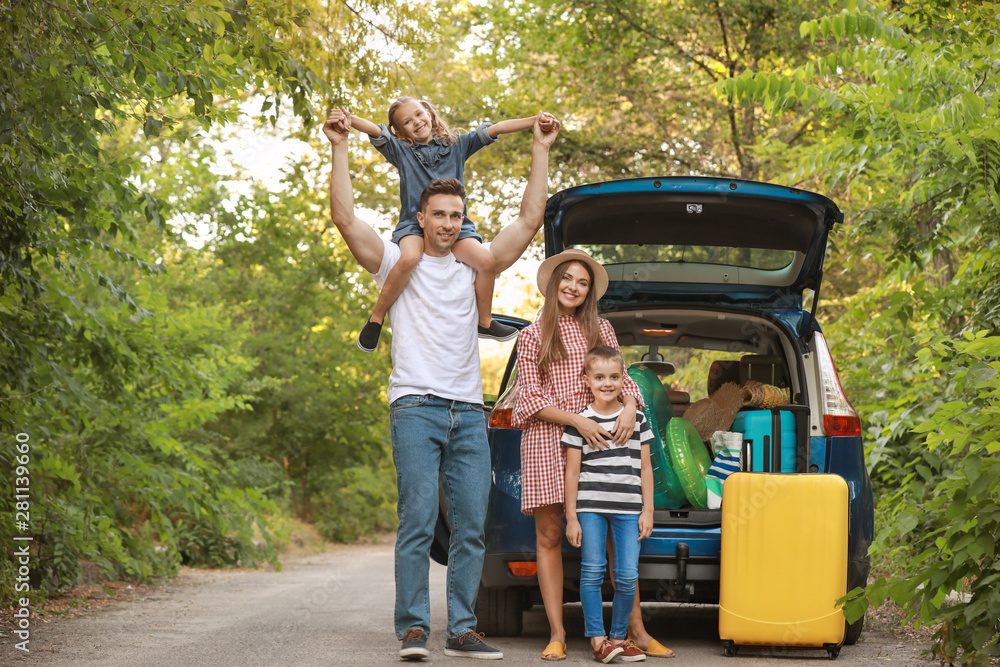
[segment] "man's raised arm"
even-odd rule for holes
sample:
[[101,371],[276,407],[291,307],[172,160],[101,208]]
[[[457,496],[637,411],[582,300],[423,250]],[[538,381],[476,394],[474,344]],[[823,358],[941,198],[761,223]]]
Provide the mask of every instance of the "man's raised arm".
[[548,153],[558,133],[560,126],[559,122],[548,113],[539,113],[533,128],[533,137],[532,156],[527,185],[522,198],[518,218],[512,223],[501,230],[490,244],[490,249],[496,261],[496,273],[498,274],[509,267],[520,258],[543,223],[544,210],[548,195]]
[[371,273],[377,273],[380,267],[384,249],[383,242],[374,229],[355,216],[353,192],[349,171],[348,138],[351,125],[351,116],[343,109],[333,109],[323,126],[323,132],[332,144],[332,168],[330,186],[330,206],[332,221],[346,242],[349,249],[362,267]]

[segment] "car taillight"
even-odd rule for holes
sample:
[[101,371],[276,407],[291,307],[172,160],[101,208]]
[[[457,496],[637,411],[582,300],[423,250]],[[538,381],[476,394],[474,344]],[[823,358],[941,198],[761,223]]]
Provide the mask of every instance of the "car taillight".
[[493,409],[490,414],[489,427],[496,429],[507,429],[518,428],[512,425],[512,414],[516,399],[517,376],[515,371],[509,381],[507,390],[499,397]]
[[814,333],[814,341],[820,375],[821,403],[822,409],[824,430],[828,436],[861,436],[860,418],[844,392],[828,346],[823,335],[819,333]]
[[532,577],[537,575],[537,563],[534,561],[524,561],[516,562],[512,561],[507,563],[508,568],[513,575],[517,577]]
[[514,428],[511,423],[513,408],[503,408],[495,407],[492,411],[490,416],[489,425],[490,428],[500,428],[505,429]]

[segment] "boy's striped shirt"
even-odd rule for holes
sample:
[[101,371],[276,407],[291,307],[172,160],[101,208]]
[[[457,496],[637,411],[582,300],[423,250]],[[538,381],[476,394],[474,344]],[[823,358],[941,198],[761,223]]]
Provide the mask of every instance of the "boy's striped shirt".
[[[642,412],[638,410],[633,435],[623,446],[611,445],[608,449],[600,450],[590,447],[574,426],[567,426],[562,437],[562,446],[583,450],[577,497],[577,511],[616,514],[638,514],[643,510],[641,480],[641,447],[649,445],[653,438],[653,434]],[[580,415],[595,421],[610,433],[621,410],[612,415],[598,415],[589,405]]]

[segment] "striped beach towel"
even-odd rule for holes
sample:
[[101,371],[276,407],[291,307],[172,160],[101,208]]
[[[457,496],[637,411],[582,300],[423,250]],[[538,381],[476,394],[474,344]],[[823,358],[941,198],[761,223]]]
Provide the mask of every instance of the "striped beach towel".
[[721,507],[723,483],[729,475],[740,470],[740,450],[742,442],[742,435],[738,433],[717,431],[712,435],[712,442],[715,458],[706,475],[707,504],[709,509],[717,509]]

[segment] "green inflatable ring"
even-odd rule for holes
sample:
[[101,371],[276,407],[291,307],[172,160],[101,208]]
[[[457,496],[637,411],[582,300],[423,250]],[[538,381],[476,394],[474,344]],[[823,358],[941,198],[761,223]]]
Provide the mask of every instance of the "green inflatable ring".
[[643,413],[654,435],[653,440],[650,444],[650,456],[654,482],[654,506],[675,509],[682,507],[687,502],[685,492],[677,476],[671,468],[669,456],[665,448],[667,424],[673,419],[673,407],[661,382],[654,372],[644,366],[633,366],[628,368],[628,374],[639,387],[645,406]]
[[705,478],[711,463],[708,452],[695,427],[689,422],[681,418],[674,418],[668,423],[666,442],[672,466],[683,488],[688,501],[696,508],[707,509],[707,491]]

